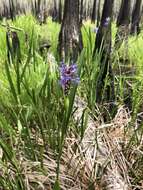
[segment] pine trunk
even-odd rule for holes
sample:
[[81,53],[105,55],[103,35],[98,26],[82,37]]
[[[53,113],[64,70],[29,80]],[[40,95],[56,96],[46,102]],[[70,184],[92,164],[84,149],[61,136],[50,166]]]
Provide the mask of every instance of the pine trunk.
[[82,26],[83,16],[84,13],[83,8],[83,0],[81,0],[80,5],[80,23]]
[[127,40],[129,33],[130,15],[131,16],[130,14],[131,10],[131,0],[122,0],[120,11],[118,16],[117,23],[118,30],[116,35],[115,44],[116,49],[119,49],[121,45],[124,40],[127,41]]
[[[113,4],[113,0],[105,0],[103,9],[101,21],[97,34],[96,38],[94,51],[93,56],[96,56],[96,53],[101,52],[101,59],[100,70],[97,82],[96,91],[96,102],[100,104],[101,102],[102,104],[103,98],[106,102],[113,101],[114,101],[114,78],[111,63],[110,59],[111,47],[111,23]],[[105,82],[107,73],[110,79],[110,85],[108,86],[106,86],[106,95],[103,93],[105,89]]]
[[131,30],[131,34],[139,34],[140,32],[140,26],[139,25],[141,17],[141,10],[142,0],[136,0],[136,2],[134,6],[134,8],[132,14],[132,19]]
[[64,13],[63,20],[60,33],[59,36],[59,41],[58,48],[61,60],[69,58],[75,61],[76,61],[79,53],[82,49],[82,39],[80,27],[81,27],[80,23],[79,10],[79,0],[66,0],[65,2],[64,9]]
[[58,15],[58,22],[61,23],[62,21],[62,4],[61,0],[59,0]]
[[91,19],[92,23],[95,23],[96,17],[96,8],[97,0],[94,0],[93,6],[92,15]]
[[100,21],[100,10],[101,4],[101,0],[98,0],[98,5],[97,18],[97,27],[99,27]]

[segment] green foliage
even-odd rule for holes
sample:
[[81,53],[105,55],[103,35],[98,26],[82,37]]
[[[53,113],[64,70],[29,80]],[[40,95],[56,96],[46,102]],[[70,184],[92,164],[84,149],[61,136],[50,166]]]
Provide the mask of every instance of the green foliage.
[[[21,29],[18,33],[21,45],[22,59],[21,63],[14,60],[12,64],[7,62],[6,42],[5,38],[7,29],[4,27],[0,27],[0,36],[1,40],[0,47],[0,112],[0,135],[1,133],[0,146],[3,153],[3,157],[0,162],[3,174],[0,178],[0,184],[4,190],[22,190],[26,189],[26,184],[23,178],[22,172],[22,166],[19,159],[23,154],[25,159],[40,162],[40,169],[44,174],[43,161],[43,152],[50,148],[52,150],[57,161],[57,171],[55,179],[54,190],[60,190],[59,174],[61,157],[68,132],[72,131],[82,139],[87,126],[88,118],[89,113],[95,119],[101,114],[96,105],[96,86],[100,62],[100,54],[96,54],[95,58],[92,57],[95,39],[95,34],[92,30],[93,26],[89,23],[85,23],[82,29],[84,48],[77,61],[80,80],[79,86],[75,85],[71,88],[68,96],[65,95],[59,83],[59,64],[56,60],[57,54],[58,35],[60,27],[58,23],[53,23],[49,17],[46,25],[40,26],[37,22],[31,15],[17,17],[15,21],[9,21],[9,25]],[[112,57],[112,62],[114,66],[115,72],[116,104],[120,106],[124,103],[125,94],[126,82],[131,82],[132,88],[132,92],[131,96],[132,100],[132,117],[131,128],[136,119],[141,107],[143,101],[142,62],[142,56],[143,52],[142,47],[142,33],[137,39],[134,37],[129,39],[128,54],[124,54],[125,48],[124,43],[118,51],[113,50]],[[81,98],[88,104],[81,115],[79,123],[75,122],[73,117],[74,111],[74,103],[77,95]],[[46,59],[42,57],[39,51],[39,38],[47,39],[51,45],[49,52],[46,52]],[[124,75],[118,68],[121,67],[121,58],[125,58],[129,60],[128,69],[136,69],[132,76]],[[128,147],[141,142],[140,137],[142,134],[142,126],[139,130],[135,130],[128,145]],[[9,174],[7,163],[12,168],[13,174]],[[113,24],[113,30],[116,31],[116,29]],[[113,42],[115,35],[115,31],[113,34]],[[106,81],[108,84],[108,76]]]

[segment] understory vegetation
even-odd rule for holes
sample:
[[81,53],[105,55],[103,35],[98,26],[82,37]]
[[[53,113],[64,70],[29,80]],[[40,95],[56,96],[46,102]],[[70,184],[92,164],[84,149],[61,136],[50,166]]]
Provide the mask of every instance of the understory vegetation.
[[[60,30],[60,24],[52,21],[51,17],[48,17],[46,24],[40,25],[36,19],[30,14],[18,16],[14,21],[1,21],[0,26],[0,132],[0,189],[3,190],[57,190],[61,189],[76,190],[85,189],[89,190],[96,189],[103,189],[107,185],[112,189],[143,189],[143,105],[143,50],[142,46],[143,42],[143,31],[137,36],[129,36],[128,40],[123,42],[119,50],[114,47],[116,31],[117,31],[114,21],[112,24],[112,47],[111,60],[113,65],[115,86],[115,99],[112,105],[114,108],[111,113],[109,102],[104,101],[108,95],[104,89],[101,97],[103,104],[96,103],[96,87],[100,70],[101,52],[96,52],[93,59],[93,55],[96,34],[95,30],[96,26],[89,21],[83,22],[82,30],[83,48],[76,62],[73,62],[71,68],[71,60],[67,59],[64,63],[61,63],[58,53],[58,37]],[[18,35],[19,45],[15,51],[8,48],[12,44],[10,31],[16,31]],[[67,84],[63,79],[65,72],[72,72]],[[104,88],[108,89],[110,77],[107,74]],[[41,44],[47,44],[50,46],[41,51]]]

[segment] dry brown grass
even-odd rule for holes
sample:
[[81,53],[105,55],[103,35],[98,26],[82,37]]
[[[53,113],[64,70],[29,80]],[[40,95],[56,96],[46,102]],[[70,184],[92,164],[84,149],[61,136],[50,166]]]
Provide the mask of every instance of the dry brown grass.
[[[103,124],[94,121],[89,117],[88,121],[88,125],[82,140],[71,132],[66,139],[65,146],[63,150],[63,154],[61,159],[59,181],[60,179],[61,189],[66,190],[79,190],[81,189],[88,190],[90,186],[94,190],[103,189],[126,190],[131,189],[130,179],[128,175],[128,168],[127,161],[122,151],[122,144],[124,140],[124,130],[130,122],[130,116],[127,110],[123,107],[121,107],[112,122],[108,124]],[[43,157],[44,158],[43,163],[44,173],[40,171],[41,162],[32,162],[24,158],[21,159],[21,166],[23,169],[23,174],[25,178],[25,183],[28,190],[51,190],[56,178],[56,168],[57,166],[55,156],[50,149],[46,152],[44,152]],[[80,117],[81,112],[85,105],[84,103],[78,100],[76,103],[79,107],[77,111],[76,116]]]
[[[130,158],[125,157],[124,151],[124,147],[128,144],[129,139],[127,133],[125,139],[125,130],[128,126],[131,120],[130,116],[129,111],[122,106],[119,108],[117,113],[115,117],[111,122],[106,124],[101,122],[101,120],[95,122],[89,115],[88,120],[88,124],[82,140],[79,136],[72,131],[70,131],[66,139],[64,148],[60,163],[60,172],[59,179],[62,190],[81,190],[79,189],[87,190],[91,189],[100,190],[126,190],[135,189],[131,183],[132,179],[129,175],[129,168],[137,166],[135,171],[137,175],[139,174],[138,165],[134,163],[140,158],[141,154],[142,145],[135,148],[134,145],[130,151]],[[27,190],[52,190],[53,185],[56,179],[56,168],[57,170],[56,155],[49,149],[43,153],[43,170],[41,170],[41,162],[39,161],[36,162],[28,160],[25,157],[21,152],[19,160],[25,184]],[[84,102],[77,98],[76,99],[76,107],[78,108],[73,119],[77,120],[81,117],[83,109],[85,109],[86,105]],[[139,189],[142,189],[143,182],[141,180],[138,186]],[[10,172],[10,176],[15,175],[12,170]],[[42,141],[39,138],[39,144],[40,146]],[[1,171],[1,176],[2,174],[5,171]],[[142,175],[142,171],[140,171],[140,175]],[[0,154],[2,156],[2,150]]]

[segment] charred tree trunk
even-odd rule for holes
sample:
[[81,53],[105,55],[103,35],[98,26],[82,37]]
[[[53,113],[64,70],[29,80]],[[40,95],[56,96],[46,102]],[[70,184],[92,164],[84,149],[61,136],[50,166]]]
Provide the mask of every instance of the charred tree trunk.
[[[121,6],[117,21],[117,26],[118,28],[115,41],[115,48],[118,50],[121,46],[124,41],[124,50],[123,57],[119,59],[121,64],[120,67],[120,73],[123,75],[129,76],[130,75],[128,74],[133,72],[131,70],[134,68],[129,67],[130,62],[127,58],[128,50],[128,37],[130,33],[130,29],[129,24],[130,26],[131,10],[131,0],[122,0]],[[126,106],[130,109],[132,106],[132,87],[127,83],[125,83],[124,90],[124,95],[123,100]],[[132,83],[132,80],[130,80],[130,83]],[[126,72],[126,73],[123,72],[127,71]]]
[[98,0],[98,7],[97,11],[98,9],[97,14],[97,27],[99,27],[100,21],[100,10],[101,4],[101,0]]
[[41,0],[37,0],[39,1],[35,1],[35,4],[36,14],[37,19],[39,15],[40,15],[41,7]]
[[88,19],[87,18],[87,13],[86,2],[84,0],[83,12],[84,20]]
[[117,27],[121,26],[122,25],[129,25],[130,23],[130,14],[131,4],[131,0],[122,0],[122,1],[119,14],[117,20]]
[[101,52],[101,61],[100,70],[96,87],[96,102],[100,104],[102,102],[104,94],[103,93],[105,90],[105,81],[107,76],[107,74],[110,81],[110,85],[106,86],[106,98],[103,99],[107,101],[106,102],[114,101],[115,97],[114,96],[114,77],[112,69],[111,60],[110,62],[111,44],[111,21],[113,5],[113,0],[105,0],[103,10],[101,21],[98,32],[97,33],[95,44],[95,47],[93,55],[94,56],[97,54],[95,53]]
[[33,1],[31,1],[31,11],[34,16],[36,15],[35,10],[35,3],[34,5]]
[[41,7],[42,1],[40,0],[36,0],[34,1],[35,2],[31,1],[31,10],[33,15],[41,25]]
[[41,8],[41,0],[38,0],[37,5],[37,14],[40,14]]
[[131,30],[131,34],[139,34],[140,32],[140,26],[139,25],[141,17],[141,8],[142,0],[136,0],[136,2],[134,6],[134,8],[132,14],[132,19]]
[[9,7],[10,17],[13,21],[16,17],[16,15],[14,1],[13,0],[9,0]]
[[92,15],[91,19],[92,23],[95,23],[96,17],[96,8],[97,0],[94,0],[93,6]]
[[58,48],[60,56],[60,58],[64,60],[64,59],[69,58],[75,61],[76,61],[79,53],[82,49],[82,39],[81,32],[80,28],[81,28],[80,24],[79,11],[79,0],[66,0],[65,2],[64,9],[64,13],[63,20],[60,33],[59,36],[59,41]]
[[88,19],[91,19],[91,11],[92,13],[91,8],[91,4],[89,0],[88,2],[88,7],[87,11]]
[[58,13],[58,22],[61,23],[62,21],[62,4],[61,0],[59,0]]
[[52,17],[53,22],[54,21],[58,21],[58,12],[57,7],[56,0],[53,1],[54,5]]
[[47,24],[46,23],[48,16],[48,11],[46,7],[47,7],[46,0],[44,0],[43,9],[43,24]]
[[[99,51],[101,48],[102,45],[102,49],[107,51],[107,49],[110,54],[111,46],[111,21],[113,5],[113,0],[105,0],[104,6],[103,9],[101,21],[98,32],[97,31],[97,35],[95,43],[95,47],[93,55],[95,55],[96,51]],[[105,47],[106,44],[108,47],[108,48],[106,47],[106,50]]]
[[127,39],[129,32],[130,16],[131,4],[131,0],[122,0],[120,11],[117,19],[117,24],[118,30],[116,36],[115,42],[115,46],[117,49],[120,48],[121,45],[124,40],[128,40]]
[[83,0],[81,0],[80,5],[80,25],[82,25],[83,17],[84,17],[83,14],[84,14],[83,7]]

